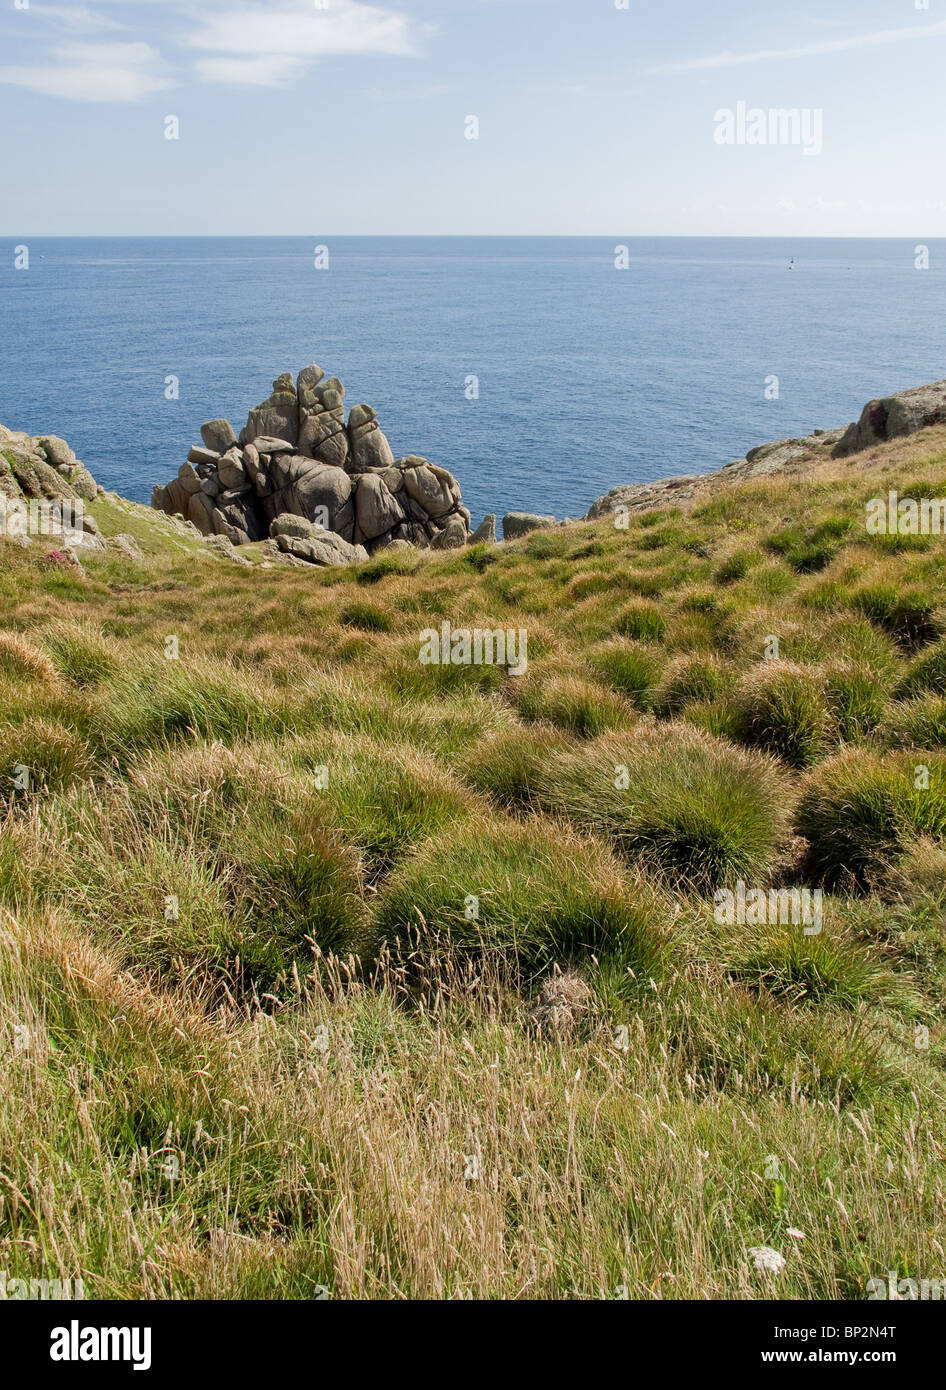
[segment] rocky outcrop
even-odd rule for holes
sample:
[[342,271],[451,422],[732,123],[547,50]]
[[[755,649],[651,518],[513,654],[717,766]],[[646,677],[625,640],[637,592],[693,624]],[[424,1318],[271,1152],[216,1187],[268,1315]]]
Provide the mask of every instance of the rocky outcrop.
[[671,504],[691,500],[709,490],[718,483],[739,482],[783,472],[791,473],[814,461],[824,461],[832,456],[831,451],[844,433],[842,428],[828,431],[819,430],[806,437],[791,438],[762,445],[750,450],[745,458],[734,461],[712,473],[676,475],[646,483],[619,485],[593,503],[585,519],[592,520],[610,515],[635,514]]
[[716,472],[700,475],[681,475],[646,483],[619,485],[593,503],[585,519],[591,520],[614,514],[637,513],[704,495],[718,483],[747,480],[764,475],[798,472],[817,462],[845,458],[879,444],[916,433],[931,426],[946,424],[946,379],[932,384],[913,388],[867,402],[858,421],[842,428],[816,430],[810,435],[768,443],[749,450],[745,458],[734,461]]
[[929,426],[946,423],[946,379],[935,383],[914,388],[868,402],[858,421],[850,425],[837,444],[833,454],[838,458],[847,457],[879,443],[913,434]]
[[[193,447],[174,480],[153,490],[152,507],[188,519],[205,536],[223,536],[236,546],[271,538],[275,553],[298,561],[322,565],[351,563],[397,543],[438,550],[462,548],[470,539],[470,519],[456,479],[446,470],[414,454],[397,460],[371,406],[353,405],[346,424],[343,385],[314,364],[302,369],[294,383],[289,372],[278,377],[267,400],[252,410],[238,438],[228,420],[211,420],[201,427],[202,444]],[[283,520],[294,519],[287,530]]]
[[71,543],[92,550],[106,550],[106,544],[93,517],[85,513],[85,503],[95,501],[102,491],[89,471],[77,458],[67,442],[56,436],[32,436],[0,427],[0,516],[2,533],[26,546],[37,536],[44,538],[68,535]]

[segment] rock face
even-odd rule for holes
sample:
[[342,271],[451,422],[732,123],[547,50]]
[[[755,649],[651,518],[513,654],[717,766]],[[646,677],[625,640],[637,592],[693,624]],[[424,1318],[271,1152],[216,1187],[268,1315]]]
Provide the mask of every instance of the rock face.
[[446,470],[412,454],[397,461],[370,405],[353,406],[346,425],[343,384],[314,364],[302,369],[295,382],[288,372],[275,379],[271,396],[252,411],[238,438],[228,420],[211,420],[201,427],[202,445],[194,445],[175,479],[153,491],[152,507],[187,518],[204,535],[222,537],[236,546],[271,537],[277,553],[297,563],[348,564],[396,544],[443,550],[464,547],[470,538],[470,514],[463,505],[457,480]]
[[0,427],[0,517],[3,533],[13,536],[23,544],[29,544],[28,526],[25,519],[21,527],[19,519],[28,517],[31,503],[40,535],[51,536],[68,533],[72,544],[81,545],[90,550],[106,550],[106,543],[93,519],[83,515],[83,503],[96,500],[102,490],[65,441],[55,436],[30,436]]
[[887,397],[874,399],[865,405],[859,420],[848,427],[834,450],[834,457],[843,458],[885,441],[913,434],[926,427],[946,423],[946,379],[935,383],[899,392]]

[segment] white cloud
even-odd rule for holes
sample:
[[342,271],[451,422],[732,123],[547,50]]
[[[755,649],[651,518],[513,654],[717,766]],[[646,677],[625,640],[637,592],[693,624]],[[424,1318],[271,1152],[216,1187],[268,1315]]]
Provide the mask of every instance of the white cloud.
[[277,54],[254,57],[210,57],[200,59],[194,64],[199,77],[208,82],[276,88],[285,86],[305,73],[308,65],[304,60]]
[[334,0],[326,9],[316,8],[311,0],[283,0],[272,8],[257,4],[202,14],[199,29],[186,40],[190,46],[220,53],[258,55],[277,55],[315,58],[338,55],[382,54],[408,56],[416,52],[407,15],[352,0]]
[[770,61],[784,61],[830,54],[927,38],[946,36],[946,21],[938,21],[932,24],[880,31],[831,40],[825,40],[787,49],[765,49],[743,54],[727,51],[705,57],[660,65],[647,70],[651,74],[670,74],[718,69]]
[[53,64],[0,66],[0,84],[17,86],[39,94],[77,101],[116,103],[136,102],[173,86],[172,80],[161,73],[159,52],[146,43],[106,44],[74,43],[55,50]]
[[31,10],[38,18],[50,20],[54,23],[71,30],[119,30],[127,27],[96,10],[92,10],[88,5],[71,5],[67,6],[42,4],[32,0]]
[[[263,88],[281,88],[303,77],[313,62],[325,57],[381,55],[410,56],[416,53],[414,26],[406,14],[359,0],[307,0],[170,0],[160,0],[161,6],[190,28],[179,40],[185,47],[199,51],[194,66],[197,79],[210,83]],[[73,43],[50,54],[45,48],[29,60],[0,65],[0,84],[13,85],[44,95],[79,101],[136,102],[175,85],[159,53],[147,43]],[[75,34],[124,27],[106,11],[125,0],[97,0],[68,6],[60,0],[36,0],[34,13],[56,28],[68,27]]]

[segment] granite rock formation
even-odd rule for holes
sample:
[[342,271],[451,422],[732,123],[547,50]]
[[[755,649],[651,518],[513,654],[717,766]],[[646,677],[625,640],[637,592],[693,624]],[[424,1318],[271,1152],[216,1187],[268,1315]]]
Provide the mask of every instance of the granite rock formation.
[[252,411],[238,437],[228,421],[217,418],[201,426],[201,445],[194,445],[175,479],[153,491],[152,507],[189,520],[204,535],[225,536],[236,546],[270,538],[282,553],[315,565],[348,564],[399,543],[438,550],[462,548],[470,539],[470,512],[463,506],[459,484],[450,472],[414,454],[397,460],[371,406],[354,405],[345,421],[344,386],[313,363],[293,378],[288,372],[275,379],[271,396]]

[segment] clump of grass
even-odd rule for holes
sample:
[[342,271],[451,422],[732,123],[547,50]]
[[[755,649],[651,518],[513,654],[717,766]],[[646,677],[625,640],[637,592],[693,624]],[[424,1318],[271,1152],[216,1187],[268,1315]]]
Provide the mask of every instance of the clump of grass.
[[891,748],[933,749],[946,747],[946,695],[928,694],[919,698],[891,703],[886,709],[876,731],[879,743]]
[[771,563],[759,567],[753,577],[756,588],[764,595],[778,597],[785,595],[791,592],[797,583],[795,576],[788,570],[779,564]]
[[711,702],[719,698],[731,683],[721,661],[713,654],[703,655],[682,655],[674,660],[665,668],[654,697],[654,707],[659,714],[669,716],[680,714],[688,704],[695,702]]
[[738,957],[729,968],[732,976],[764,989],[789,1003],[830,1001],[853,1009],[865,1002],[880,1003],[889,1007],[913,1009],[918,999],[909,979],[892,971],[874,949],[858,944],[842,933],[825,931],[807,937],[800,926],[787,929],[776,928]]
[[843,661],[849,664],[867,667],[887,687],[894,682],[902,666],[902,653],[888,634],[880,630],[864,617],[855,617],[849,614],[839,614],[813,626],[809,632],[812,654],[817,653],[816,659],[831,662]]
[[724,585],[735,583],[747,577],[753,567],[758,564],[761,557],[756,549],[745,547],[735,551],[727,557],[717,569],[714,577],[717,583]]
[[440,835],[444,830],[463,821],[477,810],[477,798],[446,768],[419,749],[364,737],[292,740],[280,746],[280,753],[301,771],[319,769],[323,783],[321,801],[331,822],[360,854],[372,880],[386,873],[409,848]]
[[641,641],[658,642],[665,636],[667,625],[663,612],[657,604],[644,601],[635,601],[624,608],[619,614],[615,623],[615,631],[622,636]]
[[358,584],[371,585],[393,576],[409,576],[416,572],[421,562],[418,555],[405,552],[392,553],[382,552],[356,568],[353,576]]
[[57,672],[65,679],[80,687],[95,686],[117,672],[122,664],[122,649],[120,643],[106,634],[100,624],[86,620],[60,619],[44,629],[42,644],[51,657]]
[[516,725],[491,733],[473,749],[463,763],[463,775],[472,786],[489,794],[502,805],[513,808],[526,806],[533,798],[543,765],[551,753],[574,747],[574,740],[560,729],[535,724],[530,726]]
[[608,574],[601,572],[593,572],[574,576],[568,583],[568,593],[571,598],[579,602],[584,599],[611,591],[614,586],[613,578]]
[[41,717],[28,717],[17,723],[0,725],[0,803],[13,803],[34,796],[64,790],[80,777],[87,776],[93,766],[93,757],[88,745],[73,729]]
[[[175,961],[215,989],[221,981],[240,991],[270,992],[285,986],[293,973],[304,979],[312,969],[316,952],[357,950],[363,935],[365,916],[360,856],[335,823],[318,783],[243,749],[238,753],[217,746],[169,751],[132,767],[129,781],[113,788],[104,807],[75,805],[77,853],[60,866],[65,900],[78,901],[122,949],[129,960],[163,973],[171,972]],[[169,898],[174,912],[164,911]]]
[[393,692],[402,699],[421,702],[476,692],[484,694],[499,690],[508,679],[522,679],[508,676],[507,669],[493,664],[454,664],[446,662],[423,664],[415,653],[403,655],[385,670],[385,677]]
[[612,733],[583,748],[551,755],[538,781],[538,797],[547,809],[609,839],[626,858],[640,862],[677,883],[687,883],[702,892],[739,876],[764,882],[776,863],[786,834],[791,794],[774,761],[763,754],[737,748],[688,725],[642,725],[627,733]]
[[567,555],[573,545],[573,538],[565,529],[557,530],[541,530],[531,533],[525,541],[524,550],[530,558],[542,561],[561,558]]
[[619,868],[604,849],[553,826],[534,820],[522,825],[480,822],[456,829],[437,844],[420,850],[400,867],[380,897],[375,915],[376,952],[398,940],[409,953],[421,942],[426,950],[467,958],[489,958],[532,979],[553,967],[604,961],[642,984],[659,973],[666,943],[658,897],[642,881],[628,888]]
[[680,994],[669,1017],[675,1053],[699,1088],[715,1093],[783,1095],[793,1107],[802,1099],[818,1100],[839,1111],[848,1105],[877,1103],[899,1078],[859,1014],[852,1017],[826,1006],[807,1010],[789,1007],[788,1001],[775,999],[728,974],[723,982],[710,982]]
[[942,640],[928,650],[915,657],[894,692],[896,698],[902,700],[929,693],[946,696],[946,640]]
[[739,716],[741,735],[745,741],[779,756],[792,767],[803,768],[815,762],[824,754],[829,730],[829,711],[820,673],[785,661],[763,662],[744,676],[735,689],[734,700]]
[[182,660],[137,664],[122,672],[104,687],[106,704],[102,737],[109,749],[121,758],[127,758],[144,749],[184,738],[218,738],[229,742],[276,731],[282,727],[279,696],[235,669],[203,659],[194,661]]
[[273,990],[288,982],[293,965],[303,977],[310,972],[314,951],[343,954],[360,947],[364,920],[362,887],[357,854],[342,833],[325,826],[318,810],[306,802],[274,816],[267,811],[243,818],[220,848],[217,867],[227,883],[236,914],[228,947],[239,961],[242,980],[248,980],[256,991]]
[[392,630],[393,624],[389,614],[376,605],[356,601],[346,605],[339,614],[339,621],[344,625],[364,631],[385,633]]
[[618,694],[591,682],[578,675],[565,674],[549,676],[537,673],[513,687],[517,707],[524,720],[545,722],[584,738],[593,738],[610,729],[626,727],[635,722],[637,715],[633,706]]
[[834,756],[809,775],[797,810],[797,831],[810,843],[809,860],[812,872],[830,887],[848,882],[861,889],[881,881],[912,841],[925,834],[940,840],[946,832],[946,763],[942,755],[926,754],[920,764],[902,753],[880,756],[858,748]]
[[888,683],[882,676],[870,668],[849,662],[841,662],[830,666],[824,672],[825,690],[828,706],[841,739],[847,742],[856,742],[870,734],[880,722],[883,715],[887,697]]
[[652,707],[653,695],[659,679],[659,663],[651,648],[622,638],[615,638],[598,646],[591,654],[590,661],[592,668],[641,711]]
[[680,719],[720,739],[726,739],[736,743],[740,742],[740,720],[738,711],[727,701],[714,700],[710,701],[695,700],[687,703],[680,712]]
[[894,638],[899,645],[908,650],[913,650],[936,640],[943,633],[943,621],[927,592],[912,586],[903,587],[893,583],[876,583],[857,590],[852,597],[853,606]]
[[59,679],[56,668],[48,655],[24,635],[16,632],[0,631],[0,674],[32,682],[54,684]]
[[804,574],[816,573],[827,568],[854,525],[850,517],[828,517],[810,530],[800,526],[790,526],[772,536],[768,543],[771,550],[785,559],[797,573]]

